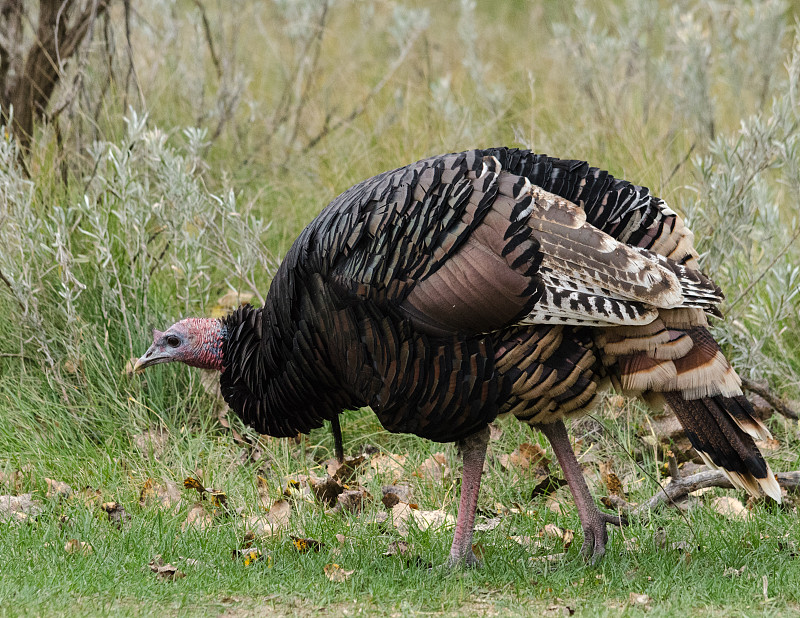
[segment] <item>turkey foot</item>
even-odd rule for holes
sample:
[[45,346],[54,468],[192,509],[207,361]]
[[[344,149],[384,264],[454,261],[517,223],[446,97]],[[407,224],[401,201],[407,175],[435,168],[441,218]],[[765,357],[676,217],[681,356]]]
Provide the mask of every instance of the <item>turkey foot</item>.
[[597,507],[587,485],[579,464],[572,449],[563,421],[559,420],[552,423],[536,425],[539,430],[543,432],[550,442],[565,476],[576,504],[584,536],[584,541],[581,548],[581,553],[585,559],[595,564],[603,557],[608,537],[606,526],[608,523],[619,526],[623,523],[619,517],[603,513]]
[[480,567],[480,562],[472,550],[472,542],[474,530],[474,523],[482,473],[489,436],[489,428],[485,427],[475,434],[458,442],[458,446],[463,458],[463,466],[461,494],[453,543],[446,566],[450,569],[464,564],[470,567]]
[[593,565],[597,564],[605,553],[606,544],[608,540],[608,536],[606,524],[610,524],[618,526],[623,525],[619,517],[607,514],[594,507],[594,510],[587,514],[579,512],[584,536],[584,540],[581,549],[581,555]]

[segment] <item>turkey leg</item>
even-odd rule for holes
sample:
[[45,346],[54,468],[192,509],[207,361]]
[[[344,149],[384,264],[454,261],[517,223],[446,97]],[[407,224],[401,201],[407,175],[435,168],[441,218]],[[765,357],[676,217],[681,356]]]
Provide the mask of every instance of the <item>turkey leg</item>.
[[461,494],[454,538],[447,563],[450,568],[460,565],[463,561],[467,566],[479,566],[479,562],[472,549],[473,529],[482,473],[489,436],[489,429],[486,427],[475,434],[458,442],[458,447],[462,455],[463,463]]
[[535,425],[547,437],[552,446],[574,498],[579,515],[584,535],[584,539],[581,549],[581,554],[593,564],[597,563],[605,553],[605,548],[608,538],[606,524],[621,525],[620,518],[601,512],[596,505],[587,485],[581,469],[574,453],[563,421],[559,420],[554,423]]

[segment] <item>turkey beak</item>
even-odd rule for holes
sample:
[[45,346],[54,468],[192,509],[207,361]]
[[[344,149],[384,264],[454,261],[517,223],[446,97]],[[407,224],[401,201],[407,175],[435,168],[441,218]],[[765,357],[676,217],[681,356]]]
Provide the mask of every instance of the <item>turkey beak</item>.
[[148,367],[156,364],[168,362],[174,359],[164,350],[159,348],[156,344],[152,344],[145,354],[136,361],[133,368],[134,373],[141,373]]

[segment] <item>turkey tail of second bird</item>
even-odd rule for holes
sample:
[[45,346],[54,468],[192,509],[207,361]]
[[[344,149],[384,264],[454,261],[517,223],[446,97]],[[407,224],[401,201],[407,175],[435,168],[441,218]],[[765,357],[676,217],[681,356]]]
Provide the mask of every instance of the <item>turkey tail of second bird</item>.
[[777,501],[781,499],[780,488],[772,471],[755,444],[755,439],[766,440],[772,435],[758,418],[748,400],[742,395],[739,378],[704,324],[705,320],[700,311],[677,313],[673,311],[660,311],[660,317],[649,325],[641,327],[621,327],[599,331],[596,340],[603,362],[610,370],[614,384],[624,392],[642,395],[650,401],[661,398],[675,413],[693,446],[709,466],[722,470],[734,485],[758,497],[761,491]]

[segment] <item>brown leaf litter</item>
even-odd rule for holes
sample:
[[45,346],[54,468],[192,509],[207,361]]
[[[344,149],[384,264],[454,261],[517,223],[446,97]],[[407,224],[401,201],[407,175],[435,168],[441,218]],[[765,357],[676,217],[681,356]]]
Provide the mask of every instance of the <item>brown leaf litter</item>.
[[71,497],[73,493],[72,488],[67,483],[44,477],[47,485],[47,489],[45,497],[48,499],[58,498],[63,499],[67,499]]
[[133,442],[144,457],[152,457],[157,460],[161,459],[171,438],[168,431],[164,427],[160,426],[152,426],[142,433],[133,436]]
[[260,560],[266,560],[269,566],[271,566],[271,556],[261,548],[252,546],[257,536],[252,530],[246,530],[241,547],[233,550],[232,557],[235,560],[241,560],[244,566],[246,567]]
[[287,501],[282,499],[275,502],[267,512],[254,516],[246,517],[245,521],[248,528],[252,529],[256,536],[272,536],[277,534],[288,527],[292,509],[291,504]]
[[320,541],[310,538],[299,537],[294,535],[290,535],[295,549],[301,553],[306,553],[312,551],[317,552],[326,545]]
[[229,507],[227,499],[227,495],[224,491],[212,488],[204,487],[200,480],[193,477],[187,477],[184,481],[184,487],[188,489],[194,489],[199,493],[201,500],[208,500],[220,512],[215,514],[225,513],[226,514],[232,514]]
[[427,482],[436,485],[440,485],[453,474],[447,462],[446,455],[442,452],[437,452],[428,457],[416,470],[415,475]]
[[95,552],[93,548],[89,543],[74,539],[68,540],[64,547],[65,552],[69,554],[76,554],[89,555]]
[[244,291],[231,290],[217,299],[216,303],[212,306],[209,313],[209,317],[214,318],[221,318],[225,317],[238,307],[243,304],[249,303],[253,297],[253,293]]
[[124,522],[130,521],[131,517],[125,510],[122,505],[115,501],[101,503],[101,510],[107,514],[109,521],[115,524],[120,528]]
[[5,471],[0,468],[0,485],[5,487],[13,494],[21,494],[25,485],[30,485],[33,481],[33,466],[30,464],[26,464],[21,467],[10,471]]
[[21,522],[27,521],[31,518],[40,514],[42,510],[41,505],[38,500],[34,500],[32,492],[16,496],[8,495],[0,495],[0,522],[12,521]]
[[377,477],[393,482],[400,481],[405,475],[405,465],[407,456],[398,454],[381,454],[369,459],[369,468],[362,475],[362,482],[367,483]]
[[208,512],[203,503],[197,502],[192,505],[187,513],[187,517],[180,528],[184,531],[190,528],[192,528],[199,530],[204,530],[212,525],[214,518],[212,514]]
[[522,443],[510,454],[502,454],[498,456],[498,460],[503,467],[508,470],[512,470],[518,468],[524,471],[532,470],[538,467],[546,467],[550,461],[545,452],[538,444]]
[[730,496],[721,496],[713,499],[711,505],[713,510],[717,513],[729,519],[747,520],[750,516],[750,512],[746,508],[739,500]]
[[161,555],[155,555],[153,559],[148,564],[151,571],[156,574],[157,578],[161,580],[172,581],[186,577],[184,573],[175,566],[164,562]]
[[325,575],[331,582],[340,583],[347,581],[355,571],[353,570],[346,570],[338,564],[334,563],[324,565],[323,570]]
[[173,507],[177,507],[181,501],[181,497],[180,490],[175,482],[171,480],[167,480],[163,485],[151,478],[148,478],[140,490],[139,501],[140,506],[145,507],[154,505],[164,509],[169,509]]
[[345,457],[344,461],[341,463],[334,459],[328,460],[324,463],[328,476],[332,479],[341,484],[345,484],[351,482],[362,467],[366,460],[365,455],[360,455],[352,458]]
[[384,486],[381,488],[383,505],[388,509],[390,509],[400,502],[411,503],[412,491],[411,486],[396,484],[392,485]]
[[421,531],[440,528],[451,527],[455,525],[455,517],[441,510],[420,510],[409,504],[401,502],[392,507],[391,513],[392,517],[392,522],[398,533],[405,538],[409,533],[409,525],[411,522]]

